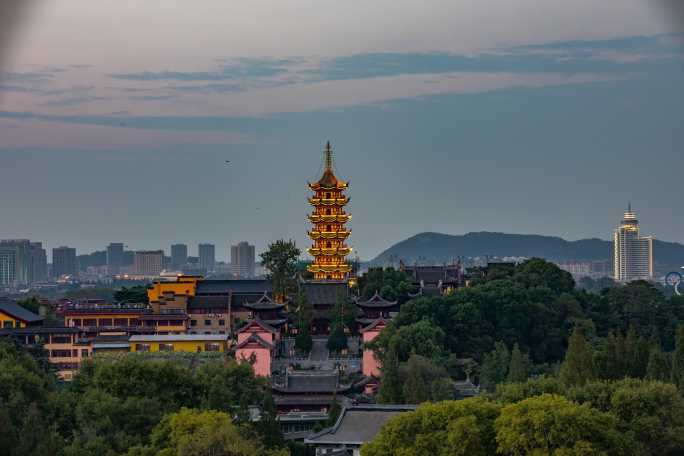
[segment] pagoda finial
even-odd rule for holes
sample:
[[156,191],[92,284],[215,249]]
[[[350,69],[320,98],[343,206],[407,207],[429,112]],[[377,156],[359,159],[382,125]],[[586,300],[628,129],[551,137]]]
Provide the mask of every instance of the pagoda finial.
[[632,202],[628,203],[628,212],[631,213],[632,211],[631,203]]
[[326,143],[325,154],[325,171],[333,171],[333,153],[331,145],[329,141]]

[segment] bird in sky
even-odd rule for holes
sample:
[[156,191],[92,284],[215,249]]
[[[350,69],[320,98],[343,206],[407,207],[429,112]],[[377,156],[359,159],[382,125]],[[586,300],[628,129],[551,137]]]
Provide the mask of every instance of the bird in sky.
[[226,165],[227,164],[230,163],[230,160],[225,160]]

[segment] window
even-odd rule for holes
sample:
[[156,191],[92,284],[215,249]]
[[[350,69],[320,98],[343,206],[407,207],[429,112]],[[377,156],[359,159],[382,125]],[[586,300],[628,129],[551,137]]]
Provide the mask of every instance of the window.
[[72,357],[78,357],[78,350],[76,349],[72,349]]
[[99,319],[98,324],[98,326],[111,327],[112,325],[112,319],[110,318],[107,318],[103,319]]
[[173,344],[167,343],[159,343],[159,351],[163,351],[170,352],[174,351],[174,347]]
[[171,320],[170,322],[169,320],[169,325],[172,326],[181,326],[183,325],[183,321],[181,320]]
[[194,319],[190,321],[190,325],[191,327],[195,327],[197,324],[197,320],[194,320]]
[[225,320],[221,319],[218,322],[219,326],[225,326]]
[[97,324],[97,320],[95,319],[84,319],[83,322],[83,326],[96,326]]
[[205,319],[204,321],[204,325],[206,326],[210,326],[212,322],[210,321],[212,320]]
[[82,325],[82,320],[80,319],[73,319],[72,322],[72,326],[77,326],[77,327]]
[[71,350],[53,350],[50,352],[50,356],[56,358],[67,358],[71,357]]
[[216,352],[220,351],[220,344],[218,343],[206,343],[205,346],[205,351],[209,351]]
[[52,335],[51,338],[50,342],[54,344],[65,344],[70,343],[70,336],[66,335]]
[[4,321],[3,324],[3,328],[12,328],[13,326],[13,321]]
[[81,349],[81,357],[84,358],[88,358],[89,354],[88,350],[86,349]]
[[128,324],[128,319],[124,318],[116,318],[118,319],[114,319],[114,326],[127,326]]
[[149,352],[150,350],[150,344],[147,344],[139,343],[135,345],[135,348],[136,352]]

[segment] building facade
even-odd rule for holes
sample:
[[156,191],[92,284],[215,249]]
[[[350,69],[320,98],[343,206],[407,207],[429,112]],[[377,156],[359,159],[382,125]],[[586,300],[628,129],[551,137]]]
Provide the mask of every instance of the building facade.
[[77,267],[76,250],[77,249],[63,246],[52,249],[52,275],[56,278],[67,275],[71,276],[76,275],[78,269]]
[[351,253],[351,249],[345,243],[351,232],[345,225],[351,219],[351,215],[346,213],[344,208],[350,201],[344,193],[349,184],[336,178],[333,168],[333,154],[331,146],[328,141],[324,154],[325,163],[323,175],[317,182],[309,184],[309,188],[314,192],[314,196],[309,198],[309,202],[313,207],[313,211],[308,217],[313,226],[308,235],[314,243],[307,251],[314,259],[313,263],[306,268],[314,275],[314,280],[333,280],[340,281],[348,278],[351,267],[346,260],[346,256]]
[[653,238],[649,236],[641,236],[638,220],[630,205],[624,215],[622,222],[615,230],[613,236],[613,265],[614,279],[618,282],[625,283],[636,280],[651,280],[653,277]]
[[124,262],[124,243],[110,243],[107,247],[106,253],[107,269],[109,275],[116,275],[120,273]]
[[24,286],[30,284],[32,280],[32,267],[31,242],[26,239],[8,239],[6,240],[0,240],[0,286],[9,287],[13,287]]
[[41,242],[31,242],[30,245],[31,267],[30,276],[30,283],[43,282],[47,281],[47,255],[46,251],[43,247]]
[[134,274],[142,276],[158,276],[164,268],[164,254],[163,250],[157,250],[155,251],[136,251],[134,257]]
[[232,274],[237,277],[242,278],[252,278],[255,274],[255,247],[249,244],[245,241],[243,241],[231,246],[231,256]]
[[213,244],[203,243],[198,245],[199,267],[205,270],[209,273],[214,272],[216,267],[215,252],[215,247]]
[[186,244],[175,244],[171,246],[171,267],[173,270],[180,271],[182,270],[188,261],[188,249]]

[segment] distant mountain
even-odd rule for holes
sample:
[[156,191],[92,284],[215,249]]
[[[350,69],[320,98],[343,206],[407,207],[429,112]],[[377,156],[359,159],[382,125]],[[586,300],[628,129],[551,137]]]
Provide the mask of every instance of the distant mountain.
[[[489,232],[474,232],[463,235],[452,235],[430,232],[415,235],[390,247],[371,261],[372,266],[386,264],[400,259],[408,263],[423,259],[440,263],[449,262],[459,256],[472,257],[489,255],[494,256],[512,256],[539,257],[555,261],[593,261],[610,260],[612,256],[612,243],[601,239],[587,239],[575,241],[567,241],[558,237],[535,235],[526,235]],[[684,265],[684,245],[654,240],[654,261],[661,266],[678,267]]]

